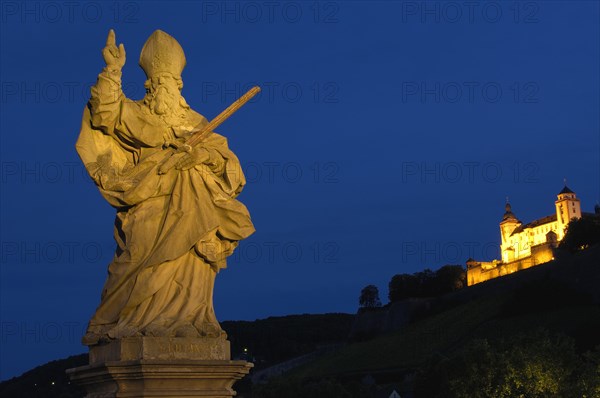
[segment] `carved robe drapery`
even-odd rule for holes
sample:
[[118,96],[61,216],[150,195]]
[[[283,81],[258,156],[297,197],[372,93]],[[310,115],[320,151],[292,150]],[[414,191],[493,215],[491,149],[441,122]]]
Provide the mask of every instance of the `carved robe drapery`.
[[89,324],[85,344],[95,344],[97,338],[117,338],[137,335],[166,336],[219,335],[221,331],[213,310],[212,297],[215,275],[226,263],[226,257],[232,253],[238,242],[255,232],[248,211],[236,198],[246,182],[238,159],[228,148],[226,138],[214,133],[202,144],[210,153],[210,161],[187,170],[173,169],[163,175],[158,174],[157,169],[167,150],[163,146],[165,141],[184,137],[192,128],[208,123],[204,117],[188,108],[176,122],[167,122],[150,111],[143,101],[131,101],[122,94],[119,71],[103,70],[92,90],[92,96],[84,112],[80,134],[76,148],[87,170],[104,197],[117,211],[114,234],[118,246],[102,293],[101,302]]

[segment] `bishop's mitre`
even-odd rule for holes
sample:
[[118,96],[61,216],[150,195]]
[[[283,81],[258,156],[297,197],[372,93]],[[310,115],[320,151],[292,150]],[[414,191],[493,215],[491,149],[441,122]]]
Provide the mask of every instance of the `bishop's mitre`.
[[140,55],[139,64],[149,79],[163,73],[168,73],[177,78],[181,78],[181,73],[187,63],[183,49],[177,40],[165,32],[160,30],[155,30],[144,44]]

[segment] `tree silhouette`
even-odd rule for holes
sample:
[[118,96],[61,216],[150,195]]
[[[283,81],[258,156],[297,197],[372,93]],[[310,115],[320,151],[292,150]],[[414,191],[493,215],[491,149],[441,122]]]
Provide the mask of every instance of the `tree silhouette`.
[[466,280],[466,270],[460,265],[445,265],[435,272],[434,292],[437,296],[461,289],[467,285]]
[[393,276],[388,286],[389,290],[388,298],[390,302],[393,302],[413,297],[436,297],[462,288],[466,286],[466,271],[461,265],[446,265],[435,271],[428,269],[412,274],[398,274]]
[[567,250],[570,252],[575,252],[584,249],[600,242],[600,217],[588,216],[578,219],[571,220],[567,227],[567,231],[559,247]]
[[369,285],[362,289],[359,299],[359,304],[361,308],[372,308],[381,307],[381,301],[380,301],[378,288],[374,285]]
[[414,275],[408,274],[398,274],[393,276],[389,284],[389,292],[388,297],[390,302],[398,301],[406,298],[413,297],[418,297],[420,294],[420,286],[418,278]]

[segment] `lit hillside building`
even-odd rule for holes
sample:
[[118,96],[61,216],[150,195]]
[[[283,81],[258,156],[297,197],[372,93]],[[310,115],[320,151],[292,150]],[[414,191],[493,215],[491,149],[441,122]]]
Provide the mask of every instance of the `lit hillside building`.
[[518,220],[512,210],[511,205],[507,202],[504,215],[500,223],[501,243],[501,260],[496,260],[489,262],[481,262],[471,259],[467,260],[467,281],[469,286],[481,282],[547,262],[553,259],[553,250],[563,238],[568,224],[572,219],[578,219],[582,217],[580,202],[575,193],[565,185],[555,202],[555,213],[525,224]]

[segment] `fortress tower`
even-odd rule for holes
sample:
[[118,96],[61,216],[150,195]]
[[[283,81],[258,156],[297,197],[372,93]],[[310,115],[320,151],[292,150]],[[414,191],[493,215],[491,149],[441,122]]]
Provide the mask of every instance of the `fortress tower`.
[[557,219],[557,239],[561,241],[565,233],[566,227],[571,220],[581,218],[580,200],[577,198],[575,193],[565,185],[565,186],[558,195],[557,201],[555,202]]
[[510,243],[510,237],[513,232],[522,224],[516,217],[512,210],[510,203],[507,201],[505,208],[505,212],[502,220],[500,223],[501,239],[501,243],[502,261],[507,262],[511,261],[515,259],[515,249]]

